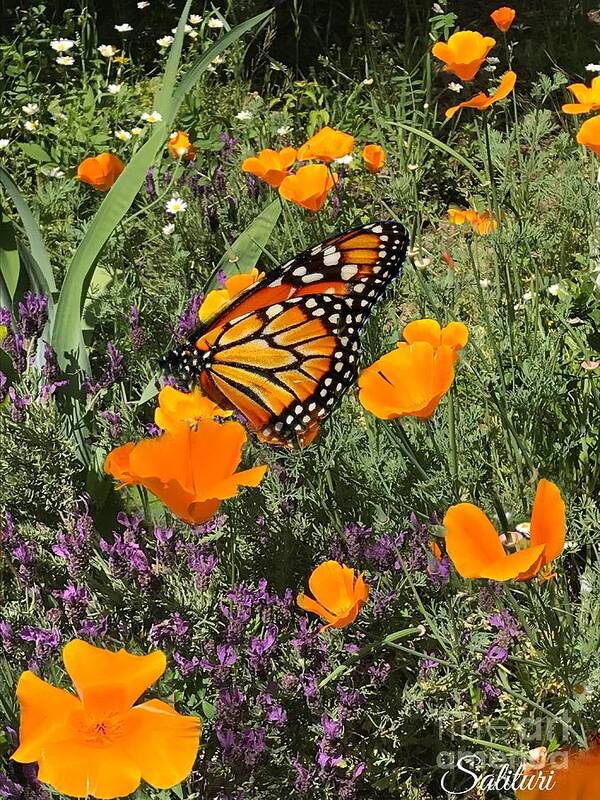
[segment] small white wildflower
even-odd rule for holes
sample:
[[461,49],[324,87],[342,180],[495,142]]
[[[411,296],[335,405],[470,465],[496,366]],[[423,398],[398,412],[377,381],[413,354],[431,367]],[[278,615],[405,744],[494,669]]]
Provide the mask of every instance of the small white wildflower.
[[277,129],[276,133],[280,136],[285,136],[289,135],[292,129],[291,126],[282,126]]
[[58,167],[51,167],[47,165],[41,166],[41,172],[46,176],[55,179],[61,179],[65,177],[65,172]]
[[118,51],[113,45],[102,44],[97,48],[101,55],[106,58],[111,58],[115,56]]
[[[188,24],[186,24],[184,28],[184,32],[188,34],[191,32],[192,32],[193,28]],[[177,28],[173,28],[172,31],[173,34],[176,34],[177,30]]]
[[150,1],[149,3],[148,0],[139,0],[141,1],[137,3],[137,9],[142,10],[150,5]]
[[457,82],[450,82],[448,85],[448,89],[453,92],[458,93],[459,93],[464,89],[463,85]]
[[533,296],[531,291],[526,291],[522,296],[522,301],[525,302],[529,302],[532,298]]
[[22,106],[22,110],[26,115],[31,116],[37,113],[39,109],[38,103],[28,103]]
[[56,58],[56,63],[60,65],[67,66],[73,65],[74,63],[74,58],[70,56],[60,56]]
[[216,29],[220,29],[224,27],[224,22],[220,19],[216,17],[211,17],[210,19],[209,17],[207,24],[209,28]]
[[559,283],[555,283],[555,284],[550,285],[547,290],[550,295],[554,296],[558,296],[560,289],[561,288]]
[[0,139],[0,149],[5,149],[10,144],[10,140],[5,138],[1,138],[3,139]]
[[442,14],[444,13],[444,9],[437,3],[433,3],[432,7],[432,11],[437,14]]
[[497,65],[500,63],[500,59],[498,57],[492,56],[488,56],[486,59],[487,63],[493,65]]
[[373,84],[374,80],[372,77],[367,77],[369,78],[366,78],[362,81],[363,85],[367,86],[371,86]]
[[529,537],[530,533],[531,523],[529,522],[524,522],[516,525],[516,530],[524,536]]
[[343,156],[336,159],[335,158],[335,163],[338,163],[344,165],[349,165],[353,160],[353,156],[350,154],[348,154]]
[[179,197],[173,197],[167,201],[166,206],[166,213],[170,214],[174,216],[185,212],[187,208],[187,204],[184,200]]
[[188,34],[191,39],[196,39],[198,36],[198,31],[193,29],[188,33]]
[[211,63],[215,65],[219,65],[225,62],[225,59],[222,55],[218,55],[213,58]]
[[170,236],[175,231],[175,227],[174,223],[168,223],[162,227],[162,231],[163,235],[168,236]]
[[484,66],[484,70],[491,73],[495,72],[497,68],[495,65],[489,65],[485,67]]
[[37,120],[26,120],[23,124],[25,129],[30,132],[34,132],[38,129],[39,125],[39,121]]
[[125,142],[129,141],[132,137],[132,133],[123,129],[119,129],[115,131],[115,137],[121,141]]
[[599,64],[590,63],[585,66],[586,71],[591,72],[600,72],[600,64]]
[[199,15],[195,14],[191,14],[189,18],[189,22],[193,25],[197,25],[201,23],[202,19],[203,18]]
[[117,94],[121,91],[122,85],[123,84],[109,84],[107,88],[108,92],[113,95]]
[[117,24],[114,26],[117,31],[121,33],[131,32],[134,29],[127,23],[123,23],[125,24]]
[[491,283],[490,279],[486,278],[484,278],[479,280],[479,283],[480,287],[486,289],[490,287]]
[[246,110],[242,110],[235,115],[236,119],[243,121],[247,121],[251,119],[252,119],[253,115],[250,111]]
[[407,165],[407,169],[410,171],[416,171],[418,168],[418,164],[414,164],[412,163]]
[[172,44],[174,40],[173,36],[167,35],[156,40],[158,45],[162,48],[167,48]]
[[424,110],[428,110],[429,109],[429,105],[427,102],[423,104],[423,108]]
[[72,40],[61,38],[62,39],[50,41],[51,48],[57,52],[62,53],[66,52],[74,46],[75,42]]
[[162,121],[162,115],[157,111],[153,111],[150,113],[144,112],[142,115],[142,120],[151,124],[153,124]]
[[143,132],[143,128],[139,127],[135,127],[131,129],[131,134],[134,136],[138,136],[142,134]]

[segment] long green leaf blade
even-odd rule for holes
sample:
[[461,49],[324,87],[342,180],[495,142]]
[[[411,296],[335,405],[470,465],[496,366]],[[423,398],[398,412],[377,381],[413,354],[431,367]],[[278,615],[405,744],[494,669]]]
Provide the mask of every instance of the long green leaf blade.
[[18,282],[20,269],[20,263],[15,234],[13,226],[9,219],[3,213],[0,217],[0,273],[11,299],[15,298],[14,297]]
[[185,32],[185,27],[190,9],[192,0],[187,0],[186,4],[181,14],[175,35],[174,40],[171,45],[166,65],[162,82],[155,95],[154,106],[155,110],[159,111],[164,118],[169,114],[172,97],[175,87],[182,50]]

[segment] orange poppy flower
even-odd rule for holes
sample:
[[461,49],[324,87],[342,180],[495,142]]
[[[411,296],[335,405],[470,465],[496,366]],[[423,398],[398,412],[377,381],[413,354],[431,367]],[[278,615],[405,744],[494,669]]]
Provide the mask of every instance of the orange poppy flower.
[[197,387],[190,393],[180,391],[170,386],[166,386],[160,392],[158,396],[159,405],[155,411],[154,419],[156,424],[164,431],[173,432],[184,426],[193,427],[204,419],[211,419],[215,417],[230,417],[233,412],[229,410],[223,410],[209,398],[202,394],[201,390]]
[[314,213],[318,212],[323,206],[329,193],[337,180],[337,175],[332,175],[324,164],[317,165],[306,165],[299,168],[296,173],[290,175],[284,179],[279,187],[280,196]]
[[358,382],[359,388],[359,400],[365,409],[382,419],[391,419],[404,416],[412,416],[426,420],[432,416],[440,400],[449,389],[454,379],[454,366],[458,359],[457,351],[463,348],[468,340],[468,330],[463,323],[451,322],[442,329],[437,320],[423,319],[410,322],[403,331],[404,342],[399,342],[395,350],[388,353],[361,372]]
[[462,31],[452,34],[447,42],[437,42],[432,49],[433,56],[445,63],[445,70],[451,72],[463,80],[468,81],[473,79],[490,51],[497,42],[491,37],[484,37],[479,32],[471,31]]
[[584,114],[589,112],[598,110],[600,107],[600,75],[592,80],[590,88],[584,84],[578,83],[572,84],[567,87],[570,92],[575,96],[577,103],[564,104],[562,107],[563,112],[567,114]]
[[242,448],[247,439],[243,425],[232,420],[221,424],[213,420],[204,419],[195,423],[194,428],[187,425],[176,425],[158,437],[125,444],[112,451],[105,460],[104,470],[124,485],[141,484],[181,519],[190,524],[202,524],[216,513],[222,500],[236,496],[240,486],[258,487],[268,467],[260,466],[239,472],[235,472],[241,460]]
[[81,181],[90,185],[100,191],[105,192],[109,190],[123,171],[125,166],[121,159],[112,153],[106,152],[86,159],[79,164],[77,171],[77,178]]
[[385,161],[385,151],[380,145],[374,144],[369,144],[364,147],[362,153],[363,159],[369,171],[374,174],[379,172],[383,168]]
[[488,95],[483,92],[479,93],[470,99],[463,102],[446,110],[445,114],[446,118],[451,119],[461,108],[473,108],[479,110],[485,110],[495,103],[506,98],[513,90],[516,82],[516,74],[512,71],[507,71],[503,76],[497,89],[492,95]]
[[489,211],[479,212],[473,209],[466,209],[450,208],[447,213],[450,223],[456,225],[469,224],[473,230],[482,235],[487,235],[498,227],[498,221]]
[[499,535],[484,512],[473,504],[463,503],[453,506],[447,511],[443,523],[446,529],[446,551],[460,575],[465,578],[486,578],[498,581],[517,580],[526,580],[535,576],[561,553],[564,546],[566,529],[564,502],[557,485],[544,479],[539,482],[533,507],[530,529],[530,544],[523,549],[507,554],[502,546]]
[[21,710],[19,746],[10,758],[21,763],[39,762],[38,779],[63,794],[78,797],[114,798],[128,795],[136,790],[142,779],[157,789],[168,789],[189,776],[197,754],[200,735],[200,721],[197,717],[183,716],[163,701],[155,699],[134,706],[135,701],[166,671],[166,657],[160,650],[141,657],[124,651],[112,652],[75,639],[63,648],[63,661],[78,695],[49,684],[30,671],[25,671],[19,679],[16,691]]
[[516,791],[516,800],[592,800],[597,795],[598,779],[600,772],[600,745],[595,745],[584,751],[557,751],[551,756],[548,764],[541,770],[526,770],[520,784],[521,788]]
[[509,7],[501,7],[492,12],[490,16],[495,25],[501,32],[506,33],[512,25],[516,16],[515,10]]
[[182,158],[186,161],[190,161],[194,159],[197,153],[196,149],[191,142],[187,133],[180,131],[175,131],[169,136],[168,143],[168,148],[172,157],[177,160]]
[[600,115],[586,120],[582,125],[579,130],[576,138],[578,143],[583,145],[594,152],[600,155]]
[[289,169],[296,160],[297,151],[291,147],[286,147],[279,151],[268,149],[261,150],[257,157],[246,158],[242,165],[242,170],[254,175],[263,180],[271,186],[277,188],[281,183],[290,173]]
[[264,273],[260,272],[257,268],[253,268],[249,273],[242,273],[226,278],[223,288],[211,291],[204,299],[198,313],[199,318],[201,322],[205,323],[209,321],[213,318],[235,298],[252,285],[260,280],[264,277]]
[[297,155],[298,161],[317,160],[327,163],[331,163],[336,159],[344,156],[350,154],[354,146],[354,137],[344,132],[325,126],[314,135],[305,143],[299,148]]
[[369,590],[360,573],[356,578],[354,570],[333,560],[322,563],[314,569],[309,579],[309,587],[314,599],[302,593],[297,596],[297,603],[303,609],[317,614],[328,622],[320,630],[331,627],[342,628],[351,624],[356,618],[361,608],[366,602],[368,598]]

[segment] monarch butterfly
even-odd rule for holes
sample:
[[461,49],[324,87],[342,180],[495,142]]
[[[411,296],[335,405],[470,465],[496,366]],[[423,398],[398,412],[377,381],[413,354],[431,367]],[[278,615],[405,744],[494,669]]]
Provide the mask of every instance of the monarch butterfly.
[[190,385],[199,384],[205,394],[222,407],[240,411],[260,440],[276,445],[291,446],[295,442],[305,447],[316,437],[320,424],[334,408],[357,375],[361,332],[373,309],[391,282],[400,274],[407,250],[408,234],[403,225],[394,221],[382,221],[360,226],[330,238],[296,256],[243,291],[207,323],[200,325],[187,340],[162,358],[161,367],[178,381]]

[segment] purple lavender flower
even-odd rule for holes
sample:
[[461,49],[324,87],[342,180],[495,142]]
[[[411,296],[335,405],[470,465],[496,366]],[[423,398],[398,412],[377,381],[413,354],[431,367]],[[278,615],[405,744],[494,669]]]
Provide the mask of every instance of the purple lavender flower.
[[127,372],[122,354],[118,350],[112,342],[108,340],[107,345],[107,351],[108,361],[98,381],[94,383],[88,375],[83,383],[85,389],[88,395],[95,395],[100,391],[109,389],[116,383],[122,380],[126,377]]
[[487,715],[492,713],[498,706],[501,693],[500,689],[485,681],[480,682],[481,697],[479,707],[480,712]]
[[9,656],[14,649],[15,636],[13,627],[7,620],[0,620],[0,639],[2,643],[2,650]]
[[270,624],[267,628],[266,632],[263,638],[255,637],[251,638],[248,652],[249,658],[249,668],[257,673],[265,668],[265,662],[266,658],[270,653],[276,643],[278,634],[278,627],[274,624]]
[[1,404],[7,395],[6,387],[8,380],[6,375],[0,370],[0,402]]
[[177,321],[174,332],[177,339],[183,339],[193,332],[198,326],[199,322],[198,313],[204,299],[204,293],[194,293]]
[[257,200],[259,196],[260,192],[260,185],[258,179],[254,176],[248,173],[244,173],[245,180],[248,196],[251,200]]
[[149,638],[152,644],[157,647],[162,647],[166,644],[176,644],[187,635],[190,626],[188,622],[182,618],[178,611],[160,622],[153,624],[149,633]]
[[135,305],[132,305],[130,311],[129,320],[128,318],[130,336],[134,350],[137,351],[141,350],[147,343],[147,336],[141,325],[139,310]]
[[11,386],[8,391],[8,395],[11,403],[10,409],[11,419],[15,422],[22,422],[25,418],[25,408],[32,403],[32,399],[31,395],[27,394],[20,395],[14,386]]
[[213,174],[213,184],[215,189],[218,194],[224,194],[226,190],[226,185],[225,176],[223,168],[220,163],[216,168]]
[[108,617],[104,616],[100,620],[96,621],[89,619],[84,619],[80,624],[78,630],[78,635],[83,638],[93,640],[101,639],[106,636],[108,628]]
[[145,180],[145,187],[146,193],[151,200],[155,199],[157,195],[156,192],[154,176],[154,167],[150,166],[147,170]]
[[219,133],[219,138],[223,144],[221,151],[221,156],[226,160],[230,158],[233,154],[235,150],[237,143],[237,139],[235,138],[226,131],[224,131]]
[[60,630],[53,628],[49,629],[45,629],[33,626],[25,626],[20,631],[19,636],[23,641],[32,642],[34,646],[35,663],[43,663],[57,650],[61,640]]
[[66,562],[67,570],[71,578],[79,578],[85,573],[89,566],[89,555],[91,539],[93,532],[93,521],[86,508],[82,513],[78,513],[73,529],[66,532],[61,532],[57,535],[55,543],[52,547],[52,552]]
[[42,294],[38,295],[28,290],[25,295],[23,301],[18,303],[18,326],[21,333],[25,338],[31,338],[40,334],[44,327],[48,319],[48,297]]
[[191,659],[185,657],[177,651],[173,651],[173,658],[178,667],[180,674],[184,677],[193,673],[200,667],[200,659],[194,655]]
[[56,590],[52,593],[56,598],[62,601],[66,617],[72,624],[83,620],[87,613],[90,602],[90,594],[86,587],[77,586],[73,584],[69,584],[62,590]]
[[109,410],[99,411],[99,416],[107,422],[108,432],[111,439],[116,440],[120,436],[122,428],[122,420],[120,414]]

